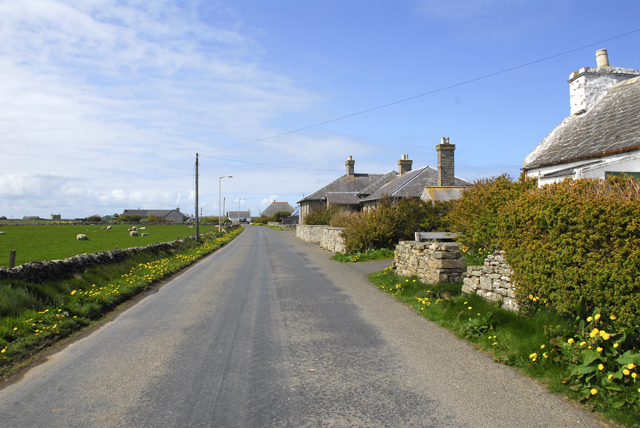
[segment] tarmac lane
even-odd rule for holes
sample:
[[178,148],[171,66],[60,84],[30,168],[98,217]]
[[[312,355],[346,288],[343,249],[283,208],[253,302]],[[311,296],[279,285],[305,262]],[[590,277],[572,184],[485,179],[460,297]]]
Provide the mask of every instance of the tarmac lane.
[[382,269],[387,262],[343,264],[329,260],[330,253],[295,237],[293,233],[250,225],[235,241],[194,265],[96,331],[65,348],[26,373],[21,380],[0,390],[0,427],[438,427],[601,427],[594,416],[547,392],[541,386],[493,360],[372,286],[363,274]]

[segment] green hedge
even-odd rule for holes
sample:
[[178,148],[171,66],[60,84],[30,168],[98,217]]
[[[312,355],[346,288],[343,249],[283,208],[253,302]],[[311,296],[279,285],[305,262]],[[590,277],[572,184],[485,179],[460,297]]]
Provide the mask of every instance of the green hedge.
[[[568,181],[526,191],[499,208],[498,223],[490,227],[497,227],[498,242],[506,250],[508,259],[513,269],[519,301],[525,305],[530,294],[539,297],[561,313],[582,317],[597,309],[607,316],[614,315],[622,325],[635,326],[640,324],[640,187],[635,179],[625,177],[609,180],[588,180]],[[473,230],[473,238],[484,232]]]

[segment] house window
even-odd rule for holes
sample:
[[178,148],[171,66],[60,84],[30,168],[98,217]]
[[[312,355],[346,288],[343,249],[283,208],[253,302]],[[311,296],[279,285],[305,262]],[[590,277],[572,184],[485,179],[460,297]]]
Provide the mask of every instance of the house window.
[[605,171],[605,177],[608,177],[613,176],[618,177],[622,176],[623,172],[626,176],[628,176],[632,177],[636,179],[640,179],[640,172],[631,172],[623,171],[625,172],[619,171]]

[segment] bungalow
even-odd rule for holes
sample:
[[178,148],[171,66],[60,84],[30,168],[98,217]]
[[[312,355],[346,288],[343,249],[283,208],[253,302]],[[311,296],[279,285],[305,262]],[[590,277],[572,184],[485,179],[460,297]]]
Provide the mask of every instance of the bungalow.
[[233,223],[245,222],[249,222],[251,219],[251,215],[250,210],[246,210],[248,211],[230,211],[226,214],[228,219]]
[[140,215],[143,219],[152,216],[163,217],[166,221],[170,221],[174,223],[181,223],[185,222],[189,217],[179,211],[179,206],[175,210],[159,210],[137,209],[125,209],[122,215]]
[[355,162],[350,155],[348,159],[345,163],[347,173],[297,202],[300,206],[300,224],[303,224],[304,217],[317,207],[326,206],[330,204],[341,206],[356,211],[361,210],[361,203],[362,199],[372,194],[396,177],[399,173],[392,171],[382,174],[355,173]]
[[619,175],[623,173],[640,178],[640,73],[634,69],[610,66],[606,48],[596,51],[597,67],[585,67],[571,74],[569,80],[571,109],[570,114],[524,159],[523,168],[527,176],[538,178],[540,186],[569,178],[605,178],[610,175]]
[[398,176],[367,197],[362,199],[361,203],[364,209],[369,209],[377,207],[379,200],[387,195],[396,199],[407,198],[417,198],[434,201],[456,199],[460,196],[464,188],[472,184],[468,181],[454,176],[454,155],[455,145],[449,144],[448,137],[442,137],[442,144],[435,146],[438,153],[438,169],[427,166],[412,171],[412,163],[407,154],[402,154],[402,159],[398,161],[399,169]]

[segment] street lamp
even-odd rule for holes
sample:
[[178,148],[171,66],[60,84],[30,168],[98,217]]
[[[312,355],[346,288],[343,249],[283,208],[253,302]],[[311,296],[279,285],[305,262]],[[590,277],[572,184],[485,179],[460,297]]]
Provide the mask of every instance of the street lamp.
[[246,200],[243,198],[239,198],[238,203],[238,226],[240,223],[240,201],[242,200]]
[[220,177],[219,178],[219,216],[218,220],[219,226],[219,232],[221,232],[221,180],[224,178],[234,178],[231,176],[222,176]]

